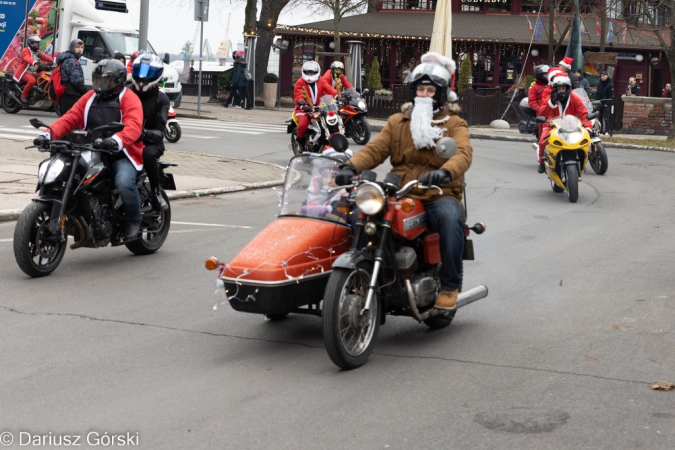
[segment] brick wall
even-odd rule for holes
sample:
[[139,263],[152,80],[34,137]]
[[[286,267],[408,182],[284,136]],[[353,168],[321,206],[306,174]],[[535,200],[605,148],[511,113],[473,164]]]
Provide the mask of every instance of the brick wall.
[[672,124],[672,99],[644,97],[622,97],[624,109],[623,114],[623,126],[621,133],[631,134],[654,135],[668,135]]

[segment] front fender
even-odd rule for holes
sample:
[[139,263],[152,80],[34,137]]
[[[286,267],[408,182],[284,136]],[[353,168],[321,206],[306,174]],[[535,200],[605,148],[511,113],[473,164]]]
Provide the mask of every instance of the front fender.
[[361,262],[366,261],[372,264],[374,261],[374,257],[367,253],[357,250],[349,250],[349,251],[339,256],[333,264],[332,267],[335,268],[342,268],[354,270]]
[[62,203],[62,197],[57,195],[41,195],[31,200],[35,202],[52,203],[52,209],[50,214],[49,227],[50,232],[55,235],[59,233],[60,228],[60,214]]

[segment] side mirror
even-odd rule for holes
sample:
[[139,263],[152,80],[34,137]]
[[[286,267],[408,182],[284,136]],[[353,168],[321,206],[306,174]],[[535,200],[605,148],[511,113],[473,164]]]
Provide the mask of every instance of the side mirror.
[[592,112],[587,115],[587,119],[590,120],[595,119],[598,115],[598,113],[596,112]]
[[97,48],[94,48],[92,60],[96,63],[97,63],[103,59],[103,48],[99,47],[95,47]]
[[170,61],[170,57],[169,53],[165,53],[164,55],[164,59],[163,60],[164,64],[168,65]]
[[545,122],[547,121],[546,117],[542,116],[539,116],[535,118],[535,122],[539,124],[547,123]]
[[436,151],[437,155],[445,159],[448,159],[455,155],[457,150],[457,146],[456,142],[453,138],[449,137],[441,137],[436,143]]
[[303,100],[299,100],[297,103],[298,105],[303,106],[308,104],[307,102]]
[[371,91],[367,88],[363,90],[361,94],[361,95],[365,95]]
[[49,126],[48,125],[37,118],[33,118],[29,120],[29,122],[33,127],[37,129],[41,128],[45,128]]
[[347,138],[343,134],[339,133],[335,133],[329,138],[329,142],[332,148],[338,152],[343,152],[347,150],[349,145]]

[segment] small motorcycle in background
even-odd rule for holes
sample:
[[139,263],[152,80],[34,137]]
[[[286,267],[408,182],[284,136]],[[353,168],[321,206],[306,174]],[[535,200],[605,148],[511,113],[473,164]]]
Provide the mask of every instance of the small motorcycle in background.
[[310,124],[306,132],[306,142],[304,152],[300,150],[300,145],[297,141],[297,119],[294,112],[291,118],[286,121],[288,125],[287,134],[291,134],[291,147],[294,155],[298,155],[305,152],[314,153],[321,153],[323,149],[329,142],[329,138],[336,133],[341,134],[345,134],[345,130],[339,112],[337,101],[331,95],[327,95],[320,98],[318,104],[314,106],[307,114],[310,119]]
[[166,124],[164,135],[167,141],[171,143],[175,143],[179,141],[181,137],[182,133],[181,128],[176,118],[176,114],[173,108],[173,102],[172,102],[169,110],[168,117]]
[[[345,128],[345,135],[352,138],[356,144],[363,145],[367,144],[371,137],[371,133],[370,126],[366,118],[367,112],[367,105],[365,100],[353,87],[345,90],[341,93],[342,103],[339,109],[339,113],[343,121]],[[369,93],[369,89],[364,89],[363,94]]]
[[55,111],[58,117],[60,114],[58,103],[50,100],[48,92],[48,87],[51,80],[51,71],[55,66],[51,64],[39,64],[37,68],[36,84],[32,89],[28,99],[28,107],[24,106],[20,99],[26,82],[18,82],[14,79],[13,74],[5,73],[4,77],[0,77],[0,103],[5,112],[11,114],[15,114],[24,109],[34,110]]

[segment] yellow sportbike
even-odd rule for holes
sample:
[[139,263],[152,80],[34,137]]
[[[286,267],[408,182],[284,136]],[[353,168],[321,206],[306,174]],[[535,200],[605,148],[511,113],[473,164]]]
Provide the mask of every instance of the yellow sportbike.
[[[573,203],[578,200],[578,185],[585,170],[588,160],[591,137],[589,132],[575,115],[563,115],[550,120],[551,129],[548,138],[548,143],[545,149],[544,160],[545,169],[554,192],[560,193],[567,191],[569,201]],[[535,120],[539,123],[547,122],[545,117],[539,117]]]

